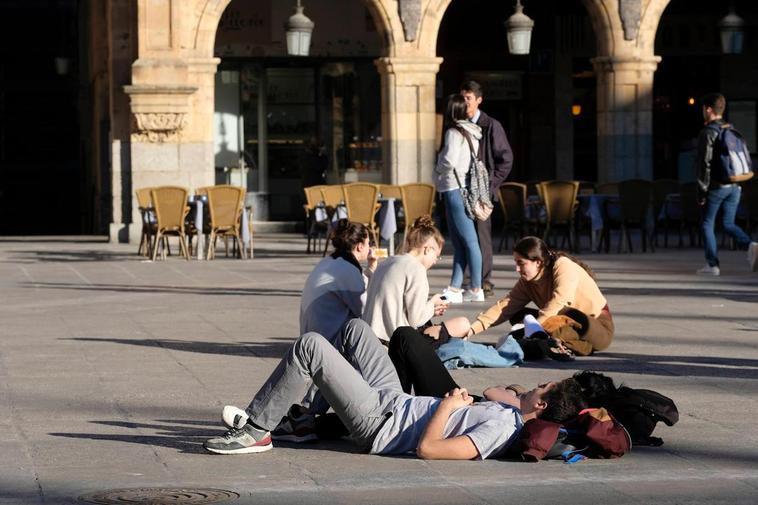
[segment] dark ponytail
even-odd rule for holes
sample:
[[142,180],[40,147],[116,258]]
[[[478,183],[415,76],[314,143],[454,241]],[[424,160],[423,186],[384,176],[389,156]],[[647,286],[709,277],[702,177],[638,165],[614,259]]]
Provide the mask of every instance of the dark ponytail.
[[365,241],[369,236],[369,230],[365,225],[358,223],[351,222],[346,219],[341,219],[336,224],[332,233],[331,243],[336,252],[340,254],[351,254],[353,249],[356,245]]
[[440,148],[441,151],[445,144],[445,138],[447,130],[456,126],[456,121],[459,121],[468,119],[466,103],[464,97],[457,93],[448,96],[445,113],[443,117],[443,124]]

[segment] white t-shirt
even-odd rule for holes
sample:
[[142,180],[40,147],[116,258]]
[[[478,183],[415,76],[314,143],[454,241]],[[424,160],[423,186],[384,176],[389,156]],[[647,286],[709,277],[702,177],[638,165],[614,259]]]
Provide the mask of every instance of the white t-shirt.
[[[450,415],[443,431],[444,439],[462,435],[468,436],[477,448],[481,459],[498,456],[516,439],[523,425],[523,420],[518,410],[510,405],[491,401],[487,401],[473,404],[455,411]],[[400,454],[416,450],[420,439],[431,417],[439,405],[441,399],[429,397],[416,397],[402,393],[397,395],[392,411],[393,416],[388,419],[375,438],[370,452],[374,454]]]
[[367,292],[366,303],[362,317],[381,340],[388,341],[395,329],[402,326],[421,327],[434,316],[434,304],[428,299],[429,287],[426,268],[413,256],[405,254],[392,257],[380,262],[373,276]]

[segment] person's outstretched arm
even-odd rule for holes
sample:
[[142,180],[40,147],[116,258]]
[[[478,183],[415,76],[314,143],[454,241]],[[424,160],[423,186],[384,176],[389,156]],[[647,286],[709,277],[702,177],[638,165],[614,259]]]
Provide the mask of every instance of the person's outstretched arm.
[[468,336],[474,335],[482,332],[488,329],[489,327],[498,325],[510,319],[511,316],[526,306],[532,300],[520,280],[504,298],[500,299],[492,306],[483,312],[480,313],[472,324]]
[[446,395],[431,418],[417,446],[417,456],[423,459],[435,459],[468,460],[479,457],[479,451],[471,439],[466,434],[450,438],[444,438],[443,434],[445,426],[451,414],[456,410],[471,404],[474,400],[468,394],[466,389],[456,388]]

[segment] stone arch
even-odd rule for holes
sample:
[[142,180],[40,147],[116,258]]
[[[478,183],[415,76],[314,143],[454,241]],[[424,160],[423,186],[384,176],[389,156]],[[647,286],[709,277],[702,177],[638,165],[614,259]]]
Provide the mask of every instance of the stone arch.
[[199,17],[193,39],[193,47],[197,52],[199,57],[204,57],[209,58],[213,57],[216,34],[221,16],[226,8],[233,0],[201,0],[197,3],[196,12]]
[[436,56],[437,40],[443,17],[452,0],[432,0],[428,5],[421,23],[419,42],[421,48],[426,48],[429,52],[428,56]]
[[399,19],[396,15],[393,19],[392,12],[387,9],[387,5],[380,0],[364,0],[364,4],[372,17],[379,36],[382,42],[385,55],[392,55],[393,49],[397,46],[396,35],[402,32],[402,26],[399,26]]
[[651,0],[646,7],[643,14],[640,29],[640,34],[647,34],[638,38],[637,46],[648,54],[654,54],[655,40],[659,24],[666,7],[670,4],[671,0]]
[[[609,56],[617,54],[626,42],[623,35],[624,30],[620,14],[620,2],[611,2],[607,0],[582,0],[582,3],[588,11],[597,40],[598,56]],[[670,0],[643,0],[641,8],[639,27],[634,41],[628,41],[635,52],[640,56],[653,56],[656,31],[662,14]]]
[[595,33],[597,42],[596,44],[598,56],[606,56],[614,53],[614,41],[612,34],[616,29],[620,29],[620,20],[618,20],[619,26],[614,26],[614,16],[609,11],[607,3],[599,0],[581,0],[588,12],[592,26]]

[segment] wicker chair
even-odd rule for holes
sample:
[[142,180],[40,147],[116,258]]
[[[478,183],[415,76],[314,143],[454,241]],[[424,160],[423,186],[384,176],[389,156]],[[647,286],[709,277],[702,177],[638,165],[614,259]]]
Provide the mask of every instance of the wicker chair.
[[[668,212],[664,212],[662,219],[658,219],[665,204],[667,196],[671,194],[675,194],[679,193],[679,181],[672,179],[658,179],[653,181],[653,215],[655,219],[655,223],[654,240],[657,246],[659,226],[663,229],[664,235],[664,247],[668,247],[668,234],[671,223],[677,223],[677,229],[679,229],[679,223],[670,216]],[[680,233],[679,238],[679,246],[681,247],[682,238]]]
[[[234,242],[239,248],[239,258],[246,258],[246,250],[241,238],[241,231],[240,218],[243,207],[245,192],[244,188],[230,185],[221,185],[207,188],[210,222],[210,235],[207,259],[215,258],[216,241],[218,237],[233,238]],[[227,256],[228,256],[228,246],[225,247]]]
[[378,231],[374,218],[377,211],[380,206],[377,202],[378,189],[377,185],[366,183],[351,183],[343,186],[348,217],[351,222],[360,223],[368,227],[369,231],[370,239],[373,243],[377,243]]
[[546,214],[546,223],[543,235],[543,240],[548,243],[552,231],[557,227],[564,227],[564,235],[561,247],[564,247],[567,238],[570,250],[578,249],[575,238],[575,223],[574,223],[579,182],[554,180],[540,183],[537,187],[545,206]]
[[433,185],[424,183],[411,183],[400,186],[404,212],[405,220],[403,236],[403,244],[405,243],[405,239],[410,228],[415,220],[424,215],[431,215],[435,196],[435,189]]
[[395,198],[399,200],[402,199],[401,187],[399,185],[379,184],[378,186],[380,194],[384,197],[391,198]]
[[319,221],[317,215],[317,208],[323,203],[321,190],[325,185],[317,185],[304,188],[304,194],[306,202],[303,205],[305,217],[305,226],[307,238],[307,245],[306,252],[311,253],[311,242],[313,239],[314,245],[313,251],[319,250],[320,248],[316,241],[320,244],[321,236],[325,237],[328,229],[328,220]]
[[330,220],[337,208],[345,203],[345,195],[343,185],[326,185],[321,187],[321,196],[329,214]]
[[[169,235],[175,235],[179,237],[180,249],[188,261],[190,257],[187,248],[185,230],[184,231],[185,218],[190,208],[186,205],[188,192],[185,188],[170,186],[152,188],[151,196],[156,218],[156,234],[153,245],[152,259],[155,260],[163,238]],[[162,250],[162,256],[165,260],[166,246]]]
[[500,185],[498,189],[498,194],[503,215],[504,222],[501,234],[502,235],[498,250],[500,252],[504,244],[508,248],[508,232],[514,232],[514,243],[525,235],[525,231],[527,224],[526,212],[527,190],[527,185],[515,182],[507,182]]
[[[328,214],[328,218],[330,223],[335,219],[335,213],[337,213],[339,208],[344,208],[345,204],[345,200],[344,185],[325,185],[321,187],[321,196]],[[328,231],[323,251],[323,255],[325,256],[328,249],[331,233]]]
[[[640,179],[632,179],[618,182],[620,214],[620,219],[616,221],[608,217],[601,241],[605,240],[605,249],[608,253],[610,246],[610,230],[615,224],[620,230],[618,251],[621,252],[625,243],[629,252],[633,251],[631,239],[629,232],[630,228],[640,228],[643,253],[647,248],[648,239],[652,238],[653,229],[650,228],[653,220],[649,218],[653,201],[653,182]],[[654,245],[652,239],[649,246],[654,253]]]
[[141,236],[138,251],[138,255],[149,257],[152,250],[152,241],[155,236],[157,229],[151,201],[151,188],[142,188],[135,191],[138,207],[141,215],[142,225]]

